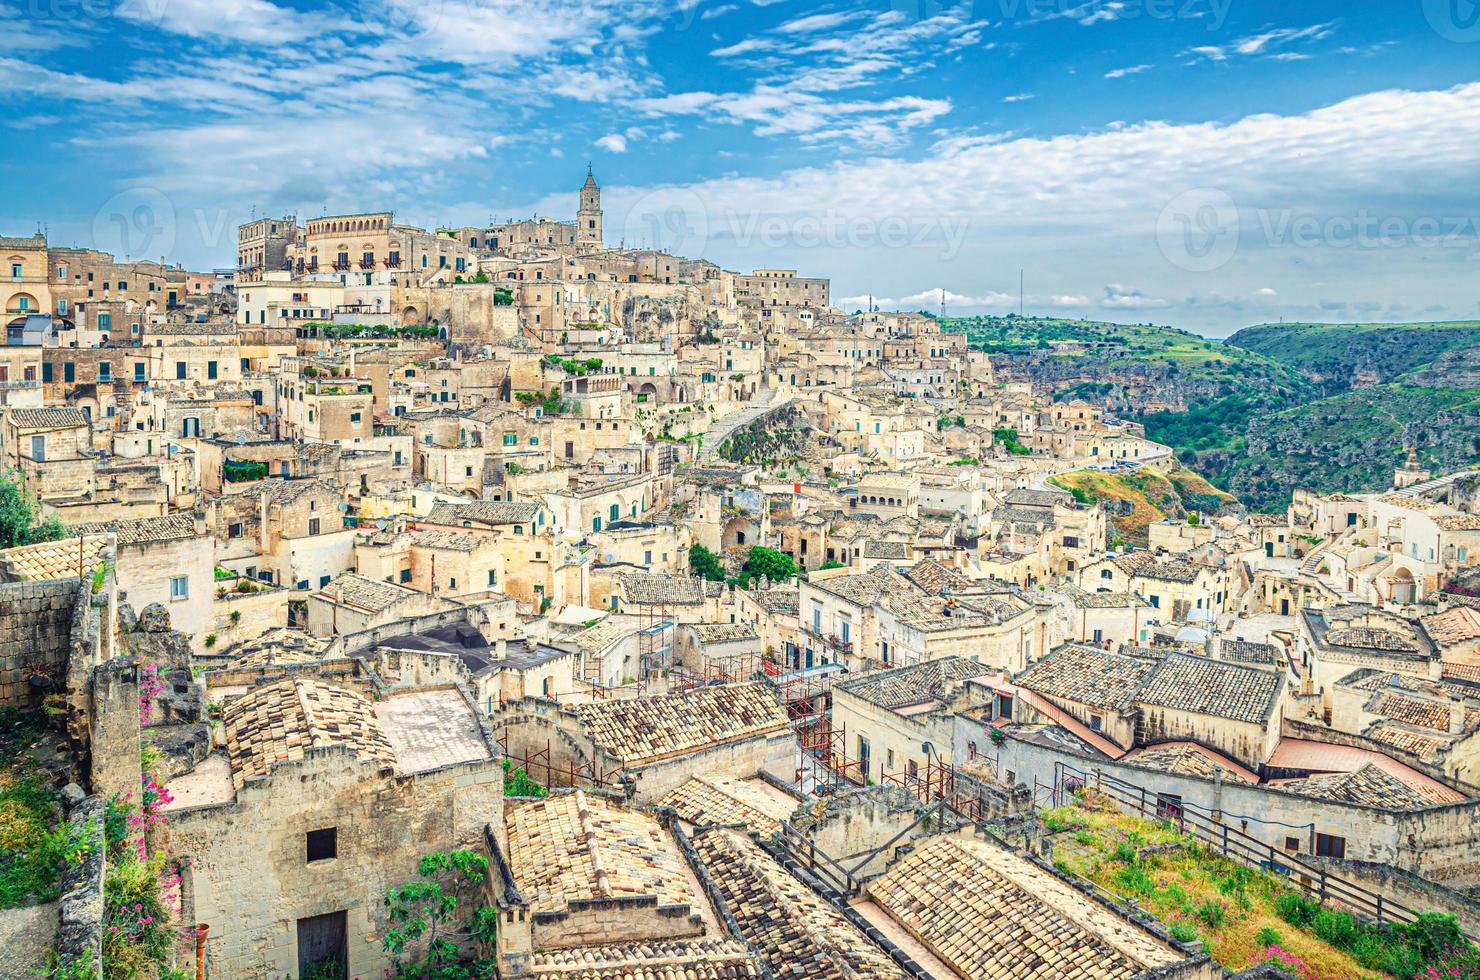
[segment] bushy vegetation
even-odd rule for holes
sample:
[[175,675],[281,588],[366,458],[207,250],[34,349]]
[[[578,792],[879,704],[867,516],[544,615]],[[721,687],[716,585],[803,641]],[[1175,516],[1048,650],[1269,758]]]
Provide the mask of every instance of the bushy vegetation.
[[544,798],[548,796],[548,789],[529,776],[523,767],[513,768],[511,760],[505,758],[503,762],[504,778],[504,797]]
[[12,471],[0,475],[0,549],[63,539],[67,534],[65,526],[55,517],[42,517],[40,502]]
[[489,859],[470,850],[428,853],[420,860],[417,879],[387,890],[385,902],[389,924],[384,933],[383,948],[395,961],[394,971],[388,974],[399,980],[472,980],[492,975],[492,964],[471,960],[464,952],[465,943],[492,944],[496,937],[497,910],[482,903],[481,886],[488,873]]
[[223,465],[223,474],[226,482],[249,482],[265,479],[268,473],[268,467],[265,462],[253,461],[241,461],[226,459]]
[[343,324],[324,322],[307,322],[306,327],[318,327],[322,336],[331,339],[390,339],[405,338],[436,339],[441,336],[438,326],[426,324],[412,324],[397,326],[385,324]]
[[999,428],[993,430],[994,440],[1005,447],[1011,455],[1031,455],[1031,450],[1020,442],[1015,428]]
[[1462,934],[1453,916],[1427,913],[1411,926],[1378,926],[1304,896],[1281,877],[1231,861],[1168,824],[1125,816],[1110,803],[1088,794],[1077,803],[1041,814],[1043,828],[1057,835],[1054,851],[1059,870],[1079,875],[1123,896],[1133,899],[1167,925],[1171,935],[1182,942],[1201,940],[1217,963],[1234,972],[1266,962],[1300,980],[1353,980],[1384,975],[1404,980],[1439,978],[1480,978],[1480,956]]
[[573,410],[572,404],[562,398],[558,387],[553,387],[547,392],[527,392],[523,391],[516,393],[515,398],[520,405],[527,407],[539,407],[545,416],[566,414]]
[[27,755],[30,748],[45,735],[45,716],[0,708],[0,909],[17,908],[36,902],[54,901],[58,896],[62,871],[68,862],[79,862],[87,855],[88,839],[75,835],[70,825],[61,819],[58,798],[43,770]]
[[594,357],[582,360],[566,359],[554,354],[548,354],[545,359],[547,363],[560,368],[569,374],[577,376],[584,376],[599,373],[603,365],[602,359]]

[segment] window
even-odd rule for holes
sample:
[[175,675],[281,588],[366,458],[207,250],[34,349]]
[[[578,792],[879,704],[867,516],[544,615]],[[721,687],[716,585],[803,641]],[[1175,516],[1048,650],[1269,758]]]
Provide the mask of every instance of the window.
[[31,438],[31,459],[36,462],[46,462],[45,439],[45,435],[33,435]]
[[337,858],[337,828],[332,827],[316,830],[308,831],[306,835],[306,861],[310,863]]
[[109,330],[111,327],[111,313],[99,313],[97,316],[97,328],[100,330]]
[[111,371],[111,363],[107,361],[100,361],[98,367],[98,378],[100,382],[109,382],[112,380]]
[[[54,377],[52,362],[43,362],[42,367],[42,381],[48,383],[52,382]],[[70,381],[74,379],[69,378],[65,380]]]
[[133,366],[133,374],[135,383],[142,383],[146,381],[146,366],[144,362],[135,362]]
[[411,569],[403,569],[400,573],[400,582],[405,583],[410,582],[412,577]]
[[321,589],[327,587],[330,583],[332,577],[329,575],[324,575],[320,577],[319,586]]
[[1294,853],[1298,853],[1300,845],[1300,841],[1298,837],[1286,836],[1284,846],[1287,851]]
[[488,587],[492,588],[496,586],[496,570],[490,569],[487,575],[487,583]]
[[214,361],[208,361],[207,366],[207,378],[213,380],[218,377],[218,362]]
[[182,361],[177,361],[175,367],[175,378],[182,380],[187,378],[187,363]]
[[244,527],[242,523],[231,523],[228,528],[228,538],[239,538],[243,536],[244,531]]
[[1183,814],[1182,796],[1176,794],[1164,793],[1158,793],[1156,803],[1156,814],[1160,819],[1177,820],[1181,818]]
[[321,519],[317,517],[311,517],[308,522],[308,533],[311,535],[316,535],[320,533],[321,525]]
[[178,600],[187,599],[189,595],[188,580],[188,576],[184,575],[176,575],[171,577],[170,582],[170,596],[172,600]]
[[1092,731],[1098,732],[1102,730],[1102,724],[1103,724],[1101,716],[1097,714],[1092,714],[1090,717],[1090,727]]
[[1316,837],[1315,852],[1316,856],[1329,857],[1340,859],[1344,858],[1346,843],[1345,838],[1340,836],[1317,833]]

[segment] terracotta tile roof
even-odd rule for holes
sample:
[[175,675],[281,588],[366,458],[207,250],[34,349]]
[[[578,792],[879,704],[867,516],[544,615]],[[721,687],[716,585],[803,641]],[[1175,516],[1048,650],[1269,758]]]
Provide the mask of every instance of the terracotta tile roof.
[[1374,764],[1370,763],[1353,772],[1274,782],[1280,788],[1306,796],[1385,809],[1404,810],[1418,809],[1455,801],[1442,793],[1427,793],[1408,785]]
[[1423,617],[1420,621],[1424,629],[1435,643],[1445,647],[1480,638],[1480,611],[1464,606],[1455,606],[1443,612]]
[[422,593],[397,584],[377,580],[347,571],[316,593],[331,601],[374,612],[385,610],[402,600]]
[[574,948],[536,952],[530,959],[534,977],[558,980],[699,980],[759,980],[763,975],[757,959],[742,942],[726,939],[709,938],[686,941],[657,941]]
[[1219,639],[1219,651],[1222,658],[1231,661],[1250,664],[1275,665],[1280,664],[1286,657],[1280,647],[1273,644],[1227,639]]
[[1443,732],[1415,729],[1393,721],[1386,720],[1375,723],[1364,734],[1374,740],[1394,747],[1423,759],[1442,753],[1452,745],[1456,737]]
[[1329,630],[1326,635],[1326,641],[1332,645],[1363,649],[1382,650],[1398,652],[1415,652],[1420,648],[1411,640],[1394,631],[1371,627],[1349,627]]
[[794,809],[745,780],[739,780],[717,775],[698,775],[656,801],[657,805],[671,808],[684,820],[693,825],[732,826],[742,824],[748,829],[767,836],[779,829],[780,822],[789,819]]
[[1054,650],[1015,680],[1018,685],[1051,698],[1058,698],[1102,708],[1121,708],[1128,704],[1146,676],[1157,667],[1156,661],[1070,644]]
[[946,700],[950,685],[989,673],[990,669],[975,661],[960,657],[947,657],[940,659],[887,671],[856,680],[836,684],[835,688],[871,704],[888,709],[895,709],[934,700]]
[[660,574],[638,573],[622,573],[615,576],[627,602],[642,605],[700,605],[707,596],[718,595],[721,583],[706,583],[695,579],[681,578]]
[[1281,673],[1180,654],[1171,654],[1148,677],[1135,698],[1137,703],[1251,723],[1263,722],[1272,715],[1284,690],[1285,676]]
[[69,578],[76,579],[89,574],[101,563],[101,555],[109,541],[107,535],[89,535],[48,542],[21,546],[0,551],[0,568],[5,568],[7,581],[45,581]]
[[758,951],[778,980],[908,980],[905,972],[841,912],[795,878],[746,835],[730,830],[710,830],[694,837],[695,850],[738,923],[741,936]]
[[1239,764],[1211,750],[1190,742],[1178,742],[1152,746],[1135,750],[1122,757],[1121,761],[1153,770],[1209,778],[1221,772],[1224,779],[1253,785],[1259,782],[1257,775]]
[[283,680],[254,690],[226,705],[223,718],[233,782],[239,789],[250,778],[268,774],[277,762],[302,759],[307,749],[337,745],[345,747],[361,759],[377,762],[387,769],[394,765],[394,754],[369,701],[350,691],[309,679]]
[[[1368,711],[1414,727],[1448,734],[1450,730],[1451,707],[1448,701],[1441,702],[1390,691],[1385,691],[1374,697],[1365,707]],[[1480,713],[1470,710],[1461,709],[1463,713],[1463,729],[1469,732],[1472,722],[1480,722]]]
[[958,571],[933,559],[924,559],[911,566],[901,569],[901,573],[928,594],[939,595],[945,587],[956,591],[969,587],[973,584],[972,580]]
[[1120,980],[1184,961],[1186,956],[1078,892],[1070,884],[1018,855],[988,842],[951,835],[936,837],[912,851],[867,887],[874,901],[962,977],[985,980]]
[[632,767],[732,741],[788,730],[789,716],[765,686],[757,682],[737,685],[707,687],[679,693],[621,701],[612,700],[579,705],[575,707],[593,740]]
[[469,501],[464,503],[438,503],[425,520],[429,523],[446,524],[460,524],[464,521],[494,525],[530,523],[537,520],[541,506],[537,503],[506,501]]
[[750,625],[745,623],[702,623],[689,626],[700,643],[720,643],[751,639],[758,639],[758,635]]
[[633,810],[578,790],[535,801],[510,802],[504,813],[511,867],[517,885],[534,913],[566,911],[571,900],[655,896],[659,907],[688,906],[693,899],[685,864],[676,845],[651,813]]
[[62,407],[46,407],[44,408],[10,409],[6,416],[17,428],[51,430],[89,425],[88,421],[81,409]]
[[204,535],[191,513],[176,513],[163,516],[72,524],[69,529],[74,535],[115,534],[120,545],[142,544],[185,539]]

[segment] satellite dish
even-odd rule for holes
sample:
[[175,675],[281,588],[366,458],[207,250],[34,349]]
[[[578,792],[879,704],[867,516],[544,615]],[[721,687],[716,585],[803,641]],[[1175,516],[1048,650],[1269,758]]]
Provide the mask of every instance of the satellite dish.
[[348,509],[348,504],[342,501],[337,505],[337,509],[342,513],[346,513]]
[[236,439],[237,445],[241,446],[246,444],[247,440],[245,434],[238,434]]
[[388,522],[383,518],[377,520],[376,525],[378,529],[383,530],[388,526]]

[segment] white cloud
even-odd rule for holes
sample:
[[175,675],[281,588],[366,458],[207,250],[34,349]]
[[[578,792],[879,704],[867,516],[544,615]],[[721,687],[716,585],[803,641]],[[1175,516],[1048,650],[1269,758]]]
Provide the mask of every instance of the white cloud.
[[628,147],[627,137],[621,134],[609,134],[595,141],[595,145],[610,152],[618,154],[625,153]]
[[1100,300],[1100,306],[1106,309],[1122,310],[1164,309],[1171,305],[1169,301],[1146,295],[1140,289],[1119,284],[1109,284],[1104,287],[1103,295]]
[[1015,103],[1032,100],[1035,96],[1031,93],[1020,93],[1007,96],[1001,100],[1005,103]]
[[1153,67],[1151,64],[1139,64],[1105,72],[1104,78],[1109,79],[1117,79],[1145,72]]

